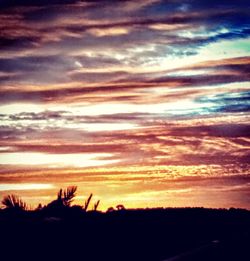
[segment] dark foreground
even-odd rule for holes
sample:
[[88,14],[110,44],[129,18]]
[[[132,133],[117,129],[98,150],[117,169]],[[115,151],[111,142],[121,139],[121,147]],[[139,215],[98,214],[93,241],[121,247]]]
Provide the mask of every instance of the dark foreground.
[[221,260],[250,260],[250,211],[237,209],[223,210],[218,210],[198,208],[176,209],[123,210],[109,213],[93,212],[83,212],[78,209],[71,208],[60,213],[47,213],[43,211],[22,211],[0,210],[0,250],[1,260],[78,260],[153,260],[157,261],[164,260]]

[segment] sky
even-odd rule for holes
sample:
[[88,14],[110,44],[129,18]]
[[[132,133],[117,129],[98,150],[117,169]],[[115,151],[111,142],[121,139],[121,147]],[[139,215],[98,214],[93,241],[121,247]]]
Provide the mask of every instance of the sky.
[[89,193],[94,193],[94,199],[101,199],[100,208],[104,210],[119,203],[129,208],[160,207],[175,207],[250,208],[250,175],[249,170],[250,124],[250,5],[245,1],[220,0],[210,1],[186,0],[90,1],[68,0],[15,0],[0,0],[0,198],[10,193],[20,195],[32,208],[39,203],[45,204],[54,199],[58,190],[71,185],[79,186],[76,203],[83,204]]

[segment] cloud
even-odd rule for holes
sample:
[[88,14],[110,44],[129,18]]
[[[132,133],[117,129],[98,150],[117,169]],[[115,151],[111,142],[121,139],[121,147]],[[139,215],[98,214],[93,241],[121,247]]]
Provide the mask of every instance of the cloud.
[[214,95],[211,97],[201,97],[199,101],[204,103],[208,102],[212,102],[216,105],[210,110],[214,111],[221,112],[248,112],[250,109],[250,101],[249,103],[250,96],[250,92],[246,91],[247,92],[242,92],[226,93]]
[[[118,66],[122,64],[118,60],[106,58],[102,56],[98,57],[61,57],[57,55],[50,56],[21,57],[14,59],[1,58],[0,69],[2,75],[0,78],[3,86],[0,98],[2,102],[31,101],[53,102],[55,100],[67,100],[69,95],[72,101],[75,99],[90,100],[92,95],[94,101],[107,100],[108,96],[100,96],[99,93],[111,91],[118,94],[114,98],[118,100],[121,95],[121,100],[132,99],[131,91],[137,92],[136,98],[141,100],[141,93],[148,94],[142,89],[154,87],[156,90],[165,86],[172,89],[175,87],[191,87],[224,84],[228,83],[249,81],[249,57],[243,57],[210,61],[196,64],[172,70],[159,71],[147,73],[142,71],[137,73],[127,68],[123,70],[109,69],[109,66]],[[81,63],[82,68],[76,67],[76,62]],[[188,70],[193,70],[189,76]],[[200,70],[205,70],[205,73]],[[48,83],[51,86],[47,87]]]
[[[140,203],[145,195],[154,201],[158,196],[162,201],[176,198],[178,204],[185,202],[170,195],[179,195],[182,199],[188,196],[195,202],[204,197],[204,188],[212,195],[207,205],[214,201],[214,195],[220,191],[222,196],[221,205],[226,206],[231,199],[239,205],[244,201],[249,163],[249,105],[250,59],[249,46],[250,30],[248,4],[244,1],[199,1],[195,0],[97,1],[39,1],[8,1],[2,0],[0,14],[0,85],[0,140],[1,182],[8,184],[23,181],[37,185],[42,176],[48,184],[67,185],[74,181],[105,196],[98,184],[102,182],[109,194],[106,198],[108,202],[117,195],[118,189],[128,202],[137,199]],[[45,163],[58,163],[55,170],[38,165],[39,158]],[[104,156],[100,158],[86,158],[87,153],[91,157],[100,153]],[[29,166],[28,155],[34,159],[34,164]],[[72,168],[65,167],[65,163],[74,163]],[[235,196],[236,192],[242,195],[240,199]],[[100,166],[107,163],[112,164],[105,167]]]
[[205,136],[214,137],[249,137],[249,126],[246,124],[238,124],[236,123],[232,124],[228,123],[226,124],[219,124],[207,125],[184,127],[177,128],[173,129],[173,133],[176,135],[184,136],[182,135],[191,136],[202,136],[207,137]]

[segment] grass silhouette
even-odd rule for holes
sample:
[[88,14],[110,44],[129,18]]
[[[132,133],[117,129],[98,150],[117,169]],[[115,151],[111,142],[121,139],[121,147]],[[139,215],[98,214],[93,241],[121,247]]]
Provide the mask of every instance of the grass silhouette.
[[97,200],[95,204],[94,202],[93,210],[96,211],[97,211],[98,208],[100,204],[100,200]]
[[91,200],[93,195],[92,193],[91,193],[85,202],[84,206],[84,210],[87,211]]

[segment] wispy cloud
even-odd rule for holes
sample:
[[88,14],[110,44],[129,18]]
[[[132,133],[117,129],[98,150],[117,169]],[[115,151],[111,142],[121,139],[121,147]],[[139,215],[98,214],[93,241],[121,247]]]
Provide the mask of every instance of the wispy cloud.
[[[136,199],[140,206],[144,204],[146,195],[153,203],[157,197],[162,205],[170,199],[175,205],[186,204],[185,197],[193,201],[191,205],[200,204],[200,199],[208,206],[213,206],[215,193],[220,193],[221,201],[215,206],[229,206],[231,200],[235,206],[249,207],[245,200],[248,175],[245,170],[249,168],[249,110],[250,56],[249,41],[250,37],[249,6],[245,1],[199,1],[195,0],[179,1],[148,0],[144,1],[85,1],[72,0],[58,1],[7,1],[1,1],[0,20],[0,139],[0,163],[2,167],[0,179],[0,185],[24,183],[40,184],[44,177],[53,187],[45,191],[53,194],[58,187],[76,182],[80,187],[87,186],[110,203],[113,199],[120,200],[122,196],[129,205]],[[89,174],[99,170],[103,173],[90,179]],[[106,187],[105,192],[99,185],[100,180]],[[211,195],[204,201],[206,191]],[[27,199],[32,195],[26,190]],[[235,197],[235,190],[241,196]],[[233,179],[228,177],[237,173]],[[39,196],[45,197],[44,191]],[[172,186],[167,185],[175,180]],[[210,174],[214,179],[211,183]]]

